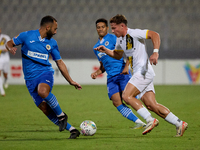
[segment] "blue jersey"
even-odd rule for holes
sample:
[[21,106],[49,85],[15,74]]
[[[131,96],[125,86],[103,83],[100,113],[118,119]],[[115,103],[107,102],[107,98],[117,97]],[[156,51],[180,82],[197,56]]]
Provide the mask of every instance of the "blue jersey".
[[104,53],[94,50],[94,48],[99,47],[97,46],[103,45],[107,48],[111,50],[114,50],[115,48],[116,40],[116,36],[112,34],[109,34],[109,32],[106,36],[105,35],[101,41],[99,39],[98,41],[93,48],[93,50],[99,61],[102,62],[106,72],[107,73],[107,77],[108,79],[118,74],[119,74],[123,71],[125,64],[124,60],[123,59],[122,57],[120,60],[118,60],[113,58]]
[[58,49],[58,46],[56,40],[52,39],[46,39],[48,38],[41,39],[40,32],[39,34],[39,29],[37,30],[33,30],[20,33],[19,35],[14,38],[13,39],[15,45],[21,45],[22,62],[24,75],[25,80],[29,80],[34,79],[38,77],[42,74],[49,71],[55,72],[54,71],[49,61],[49,55],[50,53],[54,61],[61,59],[60,53]]

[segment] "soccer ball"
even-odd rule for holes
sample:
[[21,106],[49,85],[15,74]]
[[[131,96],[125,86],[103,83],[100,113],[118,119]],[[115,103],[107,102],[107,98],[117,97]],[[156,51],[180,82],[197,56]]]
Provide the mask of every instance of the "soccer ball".
[[96,125],[93,121],[87,120],[84,121],[80,124],[81,134],[87,136],[92,136],[96,133],[97,129]]

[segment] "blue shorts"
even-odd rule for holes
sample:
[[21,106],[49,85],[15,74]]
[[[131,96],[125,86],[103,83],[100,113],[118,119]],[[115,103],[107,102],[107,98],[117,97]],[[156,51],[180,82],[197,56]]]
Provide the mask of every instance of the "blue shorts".
[[35,106],[39,106],[39,104],[44,100],[38,95],[37,88],[38,90],[38,85],[41,83],[45,83],[49,85],[50,87],[50,91],[52,90],[54,81],[53,74],[53,72],[46,72],[44,73],[39,77],[33,80],[26,80],[26,85],[30,94],[33,99],[35,104],[37,105]]
[[125,75],[123,74],[119,74],[117,75],[112,77],[107,80],[107,88],[109,99],[111,99],[111,96],[114,94],[119,92],[120,93],[124,90],[126,85],[128,82],[130,78],[130,75],[129,74]]

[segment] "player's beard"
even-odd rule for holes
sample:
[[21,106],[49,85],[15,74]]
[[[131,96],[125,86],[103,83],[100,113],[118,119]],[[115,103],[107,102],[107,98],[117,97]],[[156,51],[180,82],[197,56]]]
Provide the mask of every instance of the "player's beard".
[[49,39],[50,40],[54,34],[50,31],[52,30],[49,30],[47,33],[47,39]]

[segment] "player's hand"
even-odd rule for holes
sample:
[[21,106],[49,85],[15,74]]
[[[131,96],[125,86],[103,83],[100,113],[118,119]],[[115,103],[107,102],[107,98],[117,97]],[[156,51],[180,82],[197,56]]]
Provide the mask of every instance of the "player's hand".
[[98,47],[93,49],[98,51],[101,52],[105,52],[106,50],[105,46],[101,45]]
[[151,66],[152,64],[156,65],[158,60],[159,54],[156,52],[154,52],[150,57],[150,62]]
[[17,48],[15,47],[13,47],[9,49],[10,53],[14,55],[16,54]]
[[129,74],[129,70],[124,68],[122,72],[119,74],[124,74],[125,75]]
[[72,85],[77,89],[80,90],[82,89],[82,86],[79,84],[73,81],[69,84]]
[[94,79],[98,78],[97,77],[97,73],[95,72],[91,74],[91,78]]

